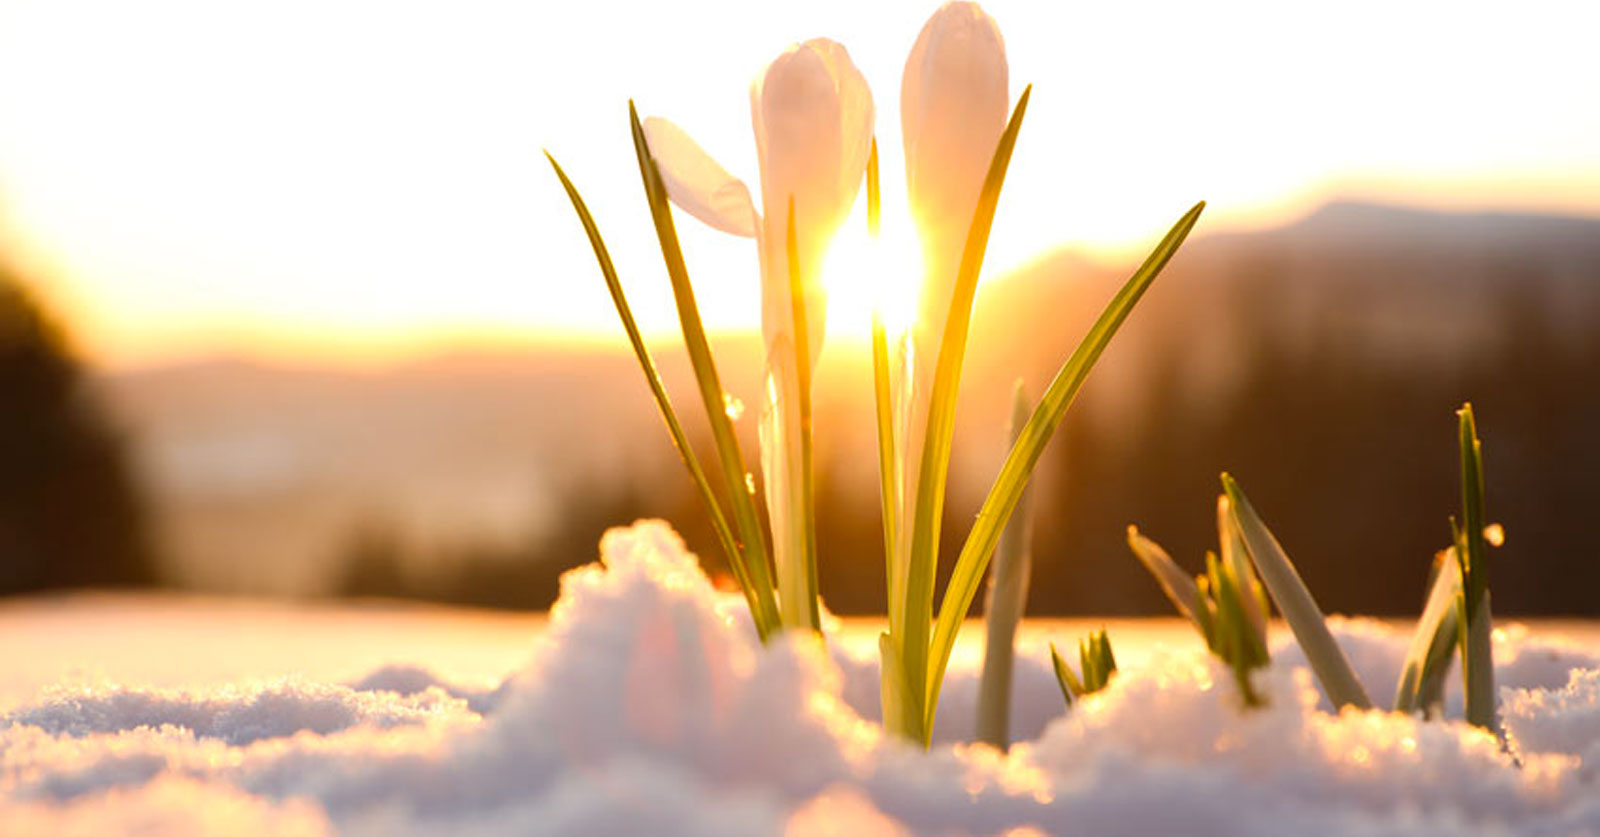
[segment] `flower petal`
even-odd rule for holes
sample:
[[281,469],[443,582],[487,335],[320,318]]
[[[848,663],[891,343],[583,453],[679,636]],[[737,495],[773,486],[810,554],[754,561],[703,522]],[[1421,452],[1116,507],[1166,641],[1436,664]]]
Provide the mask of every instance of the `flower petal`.
[[713,228],[744,237],[754,237],[759,220],[746,185],[730,174],[677,125],[663,118],[649,117],[642,124],[652,154],[656,159],[671,200],[687,212]]
[[906,63],[901,90],[901,109],[908,192],[912,214],[922,240],[931,286],[924,289],[923,311],[944,306],[986,172],[1007,120],[1009,106],[1008,71],[1003,40],[995,22],[974,3],[950,2],[941,7],[925,24]]
[[839,211],[840,115],[838,91],[826,60],[816,49],[797,44],[774,60],[752,86],[752,114],[760,157],[764,218],[761,233],[764,330],[770,346],[777,335],[792,332],[792,312],[789,307],[788,242],[788,214],[792,199],[811,358],[818,355],[824,330],[825,308],[819,278],[824,249],[843,218]]
[[873,99],[865,78],[853,62],[844,46],[825,37],[806,41],[804,46],[813,50],[824,60],[835,83],[840,117],[839,193],[839,217],[847,215],[863,180],[871,145],[875,115]]

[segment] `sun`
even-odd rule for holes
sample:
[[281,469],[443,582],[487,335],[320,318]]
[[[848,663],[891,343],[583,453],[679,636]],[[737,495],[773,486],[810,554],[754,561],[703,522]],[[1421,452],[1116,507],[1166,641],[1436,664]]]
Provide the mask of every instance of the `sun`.
[[857,210],[835,238],[825,259],[822,280],[828,292],[828,334],[835,336],[865,340],[870,339],[873,314],[880,311],[889,334],[901,333],[913,324],[923,275],[921,249],[908,215],[901,217],[885,211],[880,234],[875,237],[868,234],[863,211]]

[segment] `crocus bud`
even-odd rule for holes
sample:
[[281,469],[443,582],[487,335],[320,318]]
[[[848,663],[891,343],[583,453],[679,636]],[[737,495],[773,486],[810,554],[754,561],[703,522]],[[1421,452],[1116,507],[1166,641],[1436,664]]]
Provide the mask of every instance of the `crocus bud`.
[[788,212],[792,199],[795,216],[795,229],[811,356],[815,362],[824,329],[825,295],[820,280],[822,261],[829,244],[848,214],[863,179],[872,136],[873,104],[866,82],[841,45],[828,39],[815,39],[793,46],[773,61],[751,86],[751,106],[761,171],[761,190],[765,215],[762,231],[763,327],[769,347],[780,333],[792,331],[793,316],[789,301]]
[[912,216],[922,242],[926,278],[919,301],[918,334],[930,336],[932,348],[937,346],[965,239],[990,162],[1006,123],[1009,108],[1008,71],[1002,37],[996,23],[974,2],[949,2],[937,10],[924,25],[907,60],[902,81],[901,110],[908,194]]
[[[647,119],[643,128],[672,202],[711,226],[738,235],[755,235],[759,250],[768,393],[759,424],[763,469],[783,622],[788,627],[817,629],[816,589],[811,553],[803,435],[809,432],[800,407],[808,380],[801,372],[801,359],[814,368],[823,341],[826,297],[820,278],[826,249],[848,214],[864,176],[871,145],[874,104],[864,79],[840,44],[815,38],[784,51],[756,78],[749,93],[760,168],[763,216],[756,213],[745,184],[730,175],[681,130],[665,120]],[[797,333],[792,288],[800,288],[806,338],[803,347]],[[791,277],[791,227],[798,274]]]

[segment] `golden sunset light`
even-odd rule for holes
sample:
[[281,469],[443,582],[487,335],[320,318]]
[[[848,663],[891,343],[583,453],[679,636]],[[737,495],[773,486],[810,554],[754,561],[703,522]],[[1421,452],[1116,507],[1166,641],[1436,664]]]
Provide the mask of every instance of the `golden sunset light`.
[[1600,1],[652,0],[0,0],[0,836],[195,837],[1161,835],[1600,835],[1600,480]]
[[[98,363],[117,366],[216,353],[355,360],[416,355],[441,347],[620,338],[584,242],[538,152],[552,149],[593,202],[649,333],[676,332],[627,143],[624,104],[632,96],[644,113],[669,115],[748,183],[758,180],[746,103],[749,80],[771,53],[806,33],[826,33],[845,44],[874,89],[887,212],[904,214],[897,85],[907,46],[929,4],[822,2],[767,9],[729,2],[615,9],[602,5],[316,3],[226,4],[169,0],[143,4],[8,1],[0,5],[0,214],[8,245],[28,260],[46,297],[72,314],[72,334]],[[1338,12],[1272,2],[1064,4],[996,3],[990,11],[1006,24],[1013,93],[1033,82],[1036,104],[1015,159],[1028,176],[1008,183],[984,275],[993,277],[1063,245],[1118,262],[1143,249],[1196,194],[1211,201],[1209,232],[1283,224],[1330,198],[1379,198],[1411,205],[1600,212],[1600,72],[1586,39],[1600,19],[1592,3],[1536,2],[1509,19],[1491,4],[1344,3]],[[746,241],[695,229],[685,239],[709,324],[718,330],[751,328],[757,317],[755,249]],[[852,243],[838,248],[829,266],[838,334],[861,334],[873,293],[852,276],[874,273]]]

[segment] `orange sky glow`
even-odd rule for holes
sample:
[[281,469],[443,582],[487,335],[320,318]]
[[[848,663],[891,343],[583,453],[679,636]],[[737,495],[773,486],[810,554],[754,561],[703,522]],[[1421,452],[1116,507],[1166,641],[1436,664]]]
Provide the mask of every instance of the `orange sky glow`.
[[[628,142],[625,102],[676,121],[752,187],[757,177],[746,90],[752,75],[789,42],[822,34],[844,43],[873,86],[883,155],[887,237],[874,247],[854,217],[829,258],[830,334],[860,335],[883,276],[903,290],[913,286],[897,122],[900,67],[933,2],[876,4],[827,0],[778,6],[711,0],[667,4],[288,2],[0,0],[0,244],[66,319],[77,343],[99,365],[123,367],[220,352],[334,363],[382,363],[428,351],[576,340],[617,341],[621,334],[583,236],[539,150],[554,152],[595,209],[646,330],[663,337],[676,327]],[[996,222],[986,273],[992,277],[1061,245],[1120,260],[1149,245],[1197,198],[1211,203],[1201,233],[1276,224],[1336,195],[1454,208],[1488,207],[1600,214],[1600,64],[1591,57],[1600,6],[1583,0],[1496,4],[1417,2],[1026,3],[984,3],[1005,32],[1014,96],[1029,81],[1036,89]],[[751,328],[758,317],[755,245],[684,221],[680,226],[708,323],[715,329]]]

